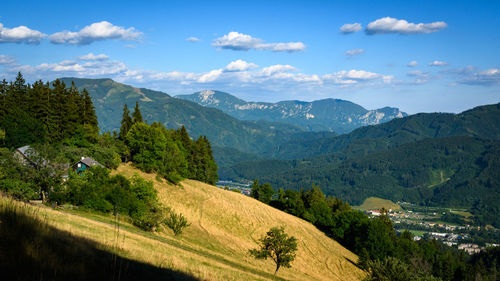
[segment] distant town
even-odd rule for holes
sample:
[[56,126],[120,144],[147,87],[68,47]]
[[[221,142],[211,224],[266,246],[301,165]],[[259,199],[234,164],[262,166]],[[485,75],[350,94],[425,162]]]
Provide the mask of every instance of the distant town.
[[[472,215],[465,210],[457,210],[435,207],[424,207],[405,202],[398,202],[402,209],[396,210],[391,209],[387,210],[374,209],[363,211],[371,218],[382,215],[384,212],[390,218],[393,223],[396,230],[400,233],[406,230],[410,231],[414,236],[414,240],[417,241],[425,237],[438,240],[449,246],[455,247],[460,250],[462,250],[471,255],[479,252],[489,247],[500,245],[499,237],[500,231],[490,226],[483,227],[467,223],[469,221],[468,217]],[[443,221],[443,216],[449,213],[462,216],[461,224],[459,219],[454,223]],[[471,235],[471,232],[480,233],[486,233],[490,232],[494,235],[488,235],[493,238],[481,239]]]

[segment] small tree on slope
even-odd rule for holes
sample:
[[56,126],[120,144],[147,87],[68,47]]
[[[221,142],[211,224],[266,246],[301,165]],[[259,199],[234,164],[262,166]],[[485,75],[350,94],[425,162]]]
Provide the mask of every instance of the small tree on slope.
[[251,255],[258,259],[266,259],[269,257],[274,261],[276,265],[276,269],[274,274],[276,274],[280,267],[284,267],[291,268],[291,262],[295,259],[296,255],[295,253],[297,250],[297,240],[294,236],[290,237],[284,231],[284,227],[272,227],[260,240],[260,249],[253,249],[249,251]]

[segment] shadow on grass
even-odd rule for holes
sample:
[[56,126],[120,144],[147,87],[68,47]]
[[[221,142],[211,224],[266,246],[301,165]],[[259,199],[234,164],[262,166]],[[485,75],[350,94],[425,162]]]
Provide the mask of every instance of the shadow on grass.
[[195,281],[200,280],[182,272],[157,267],[118,256],[97,243],[84,238],[76,237],[68,232],[59,230],[50,226],[36,214],[34,209],[0,198],[0,280],[68,280],[72,281],[83,280],[110,280],[114,281],[127,280],[178,280]]

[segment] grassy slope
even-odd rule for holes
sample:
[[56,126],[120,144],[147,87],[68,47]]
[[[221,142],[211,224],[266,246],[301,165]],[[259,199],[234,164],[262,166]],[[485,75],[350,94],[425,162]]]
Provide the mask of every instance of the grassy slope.
[[[120,166],[117,172],[129,176],[138,173],[145,178],[153,180],[163,203],[184,214],[192,224],[181,237],[174,237],[169,229],[151,233],[141,231],[122,220],[119,231],[113,226],[113,217],[74,211],[63,212],[44,207],[27,207],[34,210],[26,213],[36,214],[58,230],[66,231],[77,237],[83,237],[97,244],[98,249],[116,253],[128,261],[136,261],[162,268],[177,280],[191,280],[187,275],[201,280],[360,280],[365,274],[350,262],[358,260],[355,255],[324,235],[309,223],[272,208],[246,196],[221,189],[195,181],[187,180],[182,182],[182,187],[157,182],[154,175],[142,173],[130,166]],[[280,269],[277,278],[273,279],[274,267],[272,261],[255,260],[248,255],[248,250],[257,246],[256,242],[270,227],[284,225],[286,232],[299,239],[299,251],[291,269]]]
[[376,197],[370,197],[366,199],[365,200],[361,206],[355,207],[364,210],[375,210],[383,208],[387,209],[398,210],[402,208],[397,204],[391,201]]
[[[349,261],[357,261],[356,256],[306,222],[241,194],[220,189],[213,186],[190,180],[182,181],[182,187],[156,182],[153,175],[141,174],[145,178],[155,181],[159,192],[160,199],[164,204],[185,215],[192,224],[185,232],[182,237],[182,243],[214,256],[214,261],[220,262],[231,267],[235,274],[245,274],[235,279],[240,280],[248,278],[271,279],[274,266],[270,260],[265,261],[255,260],[248,255],[248,250],[257,246],[256,241],[270,228],[274,226],[285,226],[285,231],[299,239],[299,251],[291,269],[280,270],[277,276],[290,280],[359,280],[364,274]],[[128,166],[121,166],[117,172],[130,176],[138,171]],[[225,261],[217,261],[219,256]],[[164,236],[171,237],[169,232]]]

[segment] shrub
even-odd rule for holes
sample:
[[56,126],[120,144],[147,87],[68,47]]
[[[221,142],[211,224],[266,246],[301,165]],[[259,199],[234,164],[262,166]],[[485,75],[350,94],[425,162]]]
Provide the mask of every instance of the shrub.
[[187,220],[181,213],[177,214],[174,212],[170,210],[168,215],[167,216],[164,220],[164,224],[170,228],[174,233],[175,236],[182,234],[183,230],[187,227],[191,225]]
[[39,195],[38,192],[35,191],[36,187],[28,183],[21,181],[13,179],[4,179],[0,181],[0,190],[3,191],[17,199],[21,200],[25,200],[38,199]]

